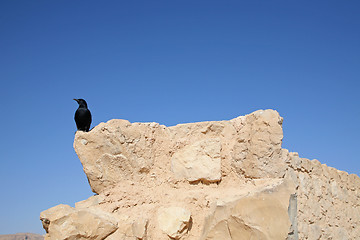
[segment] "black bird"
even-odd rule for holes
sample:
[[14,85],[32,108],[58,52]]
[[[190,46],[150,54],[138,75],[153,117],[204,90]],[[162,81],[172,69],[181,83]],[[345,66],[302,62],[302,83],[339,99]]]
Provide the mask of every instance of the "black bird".
[[87,106],[87,104],[85,100],[83,99],[72,99],[78,102],[79,106],[77,110],[76,110],[74,118],[77,126],[77,130],[88,132],[89,131],[92,119],[90,111]]

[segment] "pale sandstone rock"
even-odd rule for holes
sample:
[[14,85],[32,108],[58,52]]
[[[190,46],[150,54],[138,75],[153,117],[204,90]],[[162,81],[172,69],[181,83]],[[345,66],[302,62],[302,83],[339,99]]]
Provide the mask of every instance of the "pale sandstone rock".
[[139,239],[133,236],[128,236],[125,234],[119,231],[116,231],[116,232],[112,234],[106,238],[104,239],[109,240],[137,240]]
[[221,144],[219,139],[210,139],[197,142],[191,145],[187,146],[175,153],[171,159],[171,169],[174,173],[177,178],[183,178],[191,182],[197,181],[201,180],[207,182],[216,182],[221,180],[221,160],[220,158]]
[[66,205],[60,205],[41,213],[42,219],[48,219],[49,223],[47,227],[48,231],[45,237],[46,240],[72,240],[78,239],[83,240],[88,239],[97,240],[101,240],[112,233],[117,229],[117,223],[115,218],[110,214],[100,210],[95,210],[83,209],[77,210]]
[[55,206],[40,213],[40,219],[42,222],[43,226],[47,233],[49,232],[48,228],[49,228],[50,223],[54,222],[54,221],[59,219],[76,211],[75,209],[69,206],[64,204],[60,204],[60,205]]
[[132,229],[132,223],[130,217],[126,215],[120,214],[113,214],[113,215],[116,219],[118,223],[118,229],[113,233],[104,239],[109,240],[137,240],[135,236],[133,236]]
[[[220,201],[215,204],[211,213],[207,218],[201,239],[206,240],[213,240],[222,239],[226,240],[245,239],[256,239],[260,240],[275,239],[287,239],[289,234],[297,231],[295,223],[292,225],[291,220],[295,220],[296,211],[296,207],[289,205],[294,203],[291,197],[295,192],[294,186],[288,182],[281,181],[277,185],[262,189],[258,192],[253,192],[243,196],[234,196],[231,198]],[[292,211],[289,217],[289,209]]]
[[[251,178],[272,177],[284,177],[287,166],[281,150],[282,134],[282,119],[276,111],[270,110],[260,110],[251,114],[228,121],[181,124],[171,127],[167,127],[154,123],[130,123],[125,120],[112,120],[106,123],[102,123],[87,133],[78,131],[75,138],[74,147],[82,163],[92,189],[96,193],[100,193],[108,187],[114,186],[122,179],[129,179],[137,181],[154,168],[163,166],[156,166],[160,161],[167,160],[167,164],[171,163],[171,168],[176,178],[182,178],[192,181],[217,182],[221,180],[221,176],[229,172],[233,166],[238,174]],[[223,163],[220,158],[224,158]],[[227,169],[222,169],[223,165]]]
[[[81,230],[84,220],[78,216],[80,211],[86,211],[87,218],[97,222],[99,218],[116,225],[116,229],[103,239],[110,240],[168,239],[168,235],[161,230],[166,224],[158,224],[158,210],[167,206],[179,205],[191,212],[191,223],[180,240],[219,239],[241,239],[245,236],[253,236],[257,239],[285,239],[289,240],[317,238],[322,239],[360,239],[360,233],[356,230],[360,223],[360,178],[354,174],[348,174],[322,164],[318,161],[302,158],[297,154],[281,148],[282,136],[282,119],[275,110],[261,110],[227,121],[190,123],[167,127],[154,123],[131,123],[125,120],[112,120],[106,123],[101,123],[89,132],[76,132],[74,145],[92,189],[98,195],[77,203],[75,209],[68,206],[58,206],[41,214],[44,228],[48,230],[47,239],[63,239],[67,233],[72,238],[66,231],[60,235],[60,230],[65,224],[70,231],[75,225]],[[279,201],[279,193],[276,186],[282,186],[284,182],[293,182],[296,192],[287,192],[286,197],[287,201]],[[266,223],[270,226],[276,225],[272,215],[278,216],[278,221],[283,223],[275,234],[271,230],[254,227]],[[98,235],[91,235],[83,229],[82,236],[77,235],[76,239],[97,239]],[[264,206],[264,215],[257,210],[257,206]],[[106,212],[109,216],[101,216],[93,211]],[[285,237],[285,226],[289,233]],[[244,208],[248,204],[252,206]]]
[[94,195],[85,200],[75,203],[75,207],[76,209],[85,208],[89,208],[93,206],[96,206],[101,203],[105,199],[104,196],[100,195]]
[[129,179],[138,180],[142,174],[147,173],[151,168],[154,156],[151,154],[156,154],[156,151],[153,151],[154,143],[153,133],[157,131],[161,131],[161,127],[145,123],[143,124],[137,123],[131,124],[127,121],[123,120],[112,120],[107,123],[101,123],[90,132],[85,132],[77,131],[75,140],[74,147],[83,165],[84,170],[87,175],[91,188],[95,193],[99,193],[106,188],[114,185],[119,181],[123,179]]
[[246,116],[245,120],[242,120],[244,125],[238,133],[238,138],[232,150],[233,166],[238,173],[250,178],[284,177],[287,166],[284,161],[280,161],[282,153],[281,146],[283,136],[282,127],[282,119],[276,111],[260,110]]
[[145,239],[146,237],[148,222],[148,220],[146,219],[142,219],[137,221],[132,224],[132,232],[134,236],[138,239]]
[[308,239],[319,240],[322,234],[321,230],[319,226],[315,224],[311,224],[309,227],[309,230]]
[[166,207],[168,208],[163,208],[159,209],[157,220],[160,229],[167,234],[170,238],[175,239],[179,239],[185,234],[186,234],[190,226],[191,216],[191,215],[190,211],[180,207]]

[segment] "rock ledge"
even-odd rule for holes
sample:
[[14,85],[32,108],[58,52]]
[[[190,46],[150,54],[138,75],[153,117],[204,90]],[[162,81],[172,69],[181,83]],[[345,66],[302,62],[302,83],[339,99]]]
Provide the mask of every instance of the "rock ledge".
[[282,119],[275,110],[260,110],[250,114],[226,121],[192,123],[166,127],[157,123],[131,123],[125,120],[112,120],[98,125],[91,132],[76,132],[74,146],[88,178],[91,188],[97,195],[75,204],[75,208],[65,205],[59,205],[42,212],[40,217],[47,232],[45,239],[104,239],[108,240],[153,239],[213,240],[259,239],[360,239],[360,234],[355,227],[360,225],[360,180],[358,176],[328,167],[316,160],[309,160],[281,148],[283,135],[282,128]]

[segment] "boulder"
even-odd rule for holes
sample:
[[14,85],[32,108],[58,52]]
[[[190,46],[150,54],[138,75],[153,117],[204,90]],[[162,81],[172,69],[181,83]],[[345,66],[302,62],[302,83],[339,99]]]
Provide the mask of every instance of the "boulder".
[[50,223],[54,223],[57,220],[61,218],[74,212],[75,212],[75,209],[69,206],[64,204],[60,204],[44,211],[40,213],[40,219],[43,225],[43,227],[48,234],[49,230],[49,227]]
[[296,192],[294,187],[290,182],[282,181],[274,185],[244,195],[234,196],[228,199],[223,199],[215,203],[212,207],[211,213],[207,217],[204,226],[202,240],[221,240],[252,239],[262,240],[279,239],[286,239],[296,231],[295,226],[291,221],[292,220],[291,216],[296,215],[296,207],[291,206],[294,202],[291,196]]
[[46,240],[83,240],[87,239],[96,240],[102,240],[113,232],[118,228],[116,219],[110,214],[98,209],[81,209],[79,210],[66,205],[59,205],[41,213],[41,219],[43,223],[46,222],[45,228],[48,232],[45,237]]
[[158,222],[159,228],[164,232],[172,239],[179,239],[185,234],[186,234],[190,226],[191,220],[191,215],[190,211],[180,207],[166,207],[168,208],[163,208],[159,209],[157,220]]

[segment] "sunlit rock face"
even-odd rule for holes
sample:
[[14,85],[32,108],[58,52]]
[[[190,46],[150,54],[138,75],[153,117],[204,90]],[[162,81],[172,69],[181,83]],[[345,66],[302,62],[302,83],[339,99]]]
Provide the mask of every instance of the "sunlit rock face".
[[56,206],[41,213],[41,219],[44,227],[47,231],[46,239],[185,239],[189,240],[218,239],[360,239],[360,232],[355,230],[360,224],[360,181],[358,176],[330,168],[316,160],[301,159],[297,153],[291,153],[281,147],[283,137],[282,124],[283,120],[275,110],[260,110],[245,116],[241,116],[228,121],[216,121],[181,124],[169,127],[154,123],[131,123],[125,120],[111,120],[106,123],[101,123],[89,132],[77,132],[75,136],[74,147],[82,164],[92,190],[96,195],[75,204],[75,208],[65,205]]

